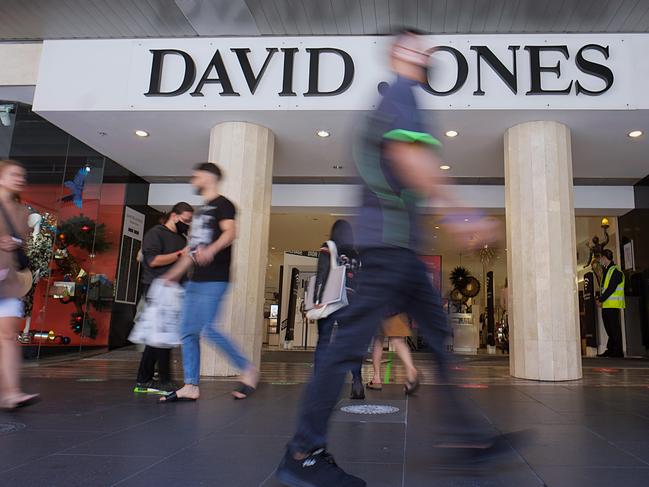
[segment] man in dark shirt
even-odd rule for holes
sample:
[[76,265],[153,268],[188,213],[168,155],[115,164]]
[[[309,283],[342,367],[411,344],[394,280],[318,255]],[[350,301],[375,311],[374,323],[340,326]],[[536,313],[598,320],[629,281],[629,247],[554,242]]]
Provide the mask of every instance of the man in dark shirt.
[[212,163],[200,163],[194,169],[191,182],[206,204],[194,216],[189,243],[191,251],[188,257],[184,258],[165,275],[166,279],[178,281],[193,268],[186,290],[181,317],[181,325],[184,385],[181,389],[161,398],[161,402],[194,401],[199,398],[200,360],[200,339],[201,335],[224,352],[242,373],[239,385],[232,395],[237,399],[244,399],[253,392],[258,380],[257,370],[241,352],[232,340],[218,329],[215,322],[222,301],[229,286],[232,246],[236,237],[235,206],[218,192],[222,174],[220,168]]
[[[142,272],[141,287],[142,295],[146,298],[151,283],[169,270],[187,252],[187,233],[192,220],[193,208],[187,203],[179,201],[165,217],[162,222],[149,230],[144,236],[142,243]],[[151,393],[170,392],[174,389],[171,383],[170,372],[170,349],[155,347],[147,345],[144,350],[138,371],[137,381],[133,392],[140,393]],[[159,378],[159,384],[155,384],[153,380],[156,362],[158,366]]]
[[[362,357],[390,307],[407,310],[420,327],[438,360],[441,383],[448,383],[448,365],[444,356],[444,343],[449,331],[438,293],[434,291],[425,265],[418,257],[416,251],[422,237],[417,206],[419,201],[431,197],[448,199],[437,183],[438,160],[433,149],[441,145],[426,129],[416,103],[414,89],[425,80],[429,53],[416,34],[406,32],[397,37],[391,48],[391,66],[397,77],[370,118],[355,157],[359,174],[364,183],[356,233],[363,268],[358,277],[358,291],[355,301],[342,311],[341,321],[349,325],[338,330],[335,342],[329,345],[303,395],[297,430],[277,470],[277,478],[286,485],[296,487],[358,487],[367,485],[364,481],[343,471],[326,450],[326,440],[328,420],[338,400],[347,370]],[[462,229],[450,221],[446,228],[457,227],[456,234],[465,236],[477,230],[476,224],[467,225]],[[455,403],[448,409],[456,412],[461,409],[450,390],[443,397]],[[485,443],[462,446],[483,449],[492,444]]]
[[602,318],[605,329],[608,336],[607,348],[605,352],[597,356],[601,357],[611,357],[620,358],[624,357],[622,342],[621,323],[620,312],[625,307],[624,284],[625,278],[624,274],[613,261],[613,252],[609,249],[604,249],[599,259],[601,264],[605,269],[601,295],[598,300],[599,304],[602,308]]

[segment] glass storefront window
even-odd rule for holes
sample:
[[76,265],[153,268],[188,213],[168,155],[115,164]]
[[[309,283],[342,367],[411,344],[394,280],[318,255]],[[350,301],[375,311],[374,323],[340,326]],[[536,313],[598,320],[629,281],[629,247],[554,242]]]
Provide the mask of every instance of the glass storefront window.
[[27,360],[108,348],[116,277],[119,258],[126,187],[126,183],[105,182],[104,174],[107,165],[115,163],[33,113],[29,106],[16,103],[16,111],[10,127],[3,127],[0,138],[0,157],[14,159],[24,164],[28,173],[28,185],[21,196],[30,213],[29,221],[32,232],[28,247],[32,268],[38,279],[32,291],[25,298],[26,318],[18,336]]

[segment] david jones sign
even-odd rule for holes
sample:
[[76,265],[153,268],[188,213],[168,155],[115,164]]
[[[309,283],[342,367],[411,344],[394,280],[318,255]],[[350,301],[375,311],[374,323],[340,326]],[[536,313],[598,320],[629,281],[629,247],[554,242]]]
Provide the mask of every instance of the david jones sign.
[[[298,96],[294,84],[294,69],[297,56],[308,56],[308,89],[300,93],[303,97],[322,97],[339,95],[348,90],[354,82],[355,64],[351,55],[343,49],[328,47],[300,49],[296,47],[282,48],[265,48],[266,54],[261,67],[254,69],[250,58],[251,48],[216,49],[207,64],[200,63],[187,52],[179,49],[150,49],[151,61],[149,88],[144,95],[148,97],[174,97],[187,94],[196,97],[205,96],[205,85],[219,85],[219,96],[240,96],[241,90],[247,90],[254,95],[270,63],[282,63],[282,77],[277,82],[277,95],[284,97]],[[509,56],[498,57],[487,45],[471,45],[469,57],[453,46],[443,45],[433,48],[437,56],[449,56],[452,61],[454,82],[449,86],[437,86],[432,75],[423,88],[432,95],[441,96],[452,95],[466,86],[470,69],[475,69],[473,96],[486,95],[482,82],[486,69],[496,73],[502,82],[502,86],[514,94],[537,95],[580,95],[599,96],[608,91],[614,83],[614,73],[606,63],[610,54],[608,45],[586,44],[577,49],[564,45],[544,45],[508,45]],[[326,55],[339,58],[340,82],[335,89],[322,89],[319,82],[321,61]],[[184,67],[184,72],[179,83],[171,89],[161,87],[166,64],[165,60],[171,57],[180,58]],[[562,74],[562,68],[568,63],[573,63],[580,73],[577,80]],[[235,86],[232,81],[231,69],[240,69],[246,86]],[[525,86],[521,86],[519,74],[523,68],[530,73]],[[547,87],[547,80],[544,76],[554,76],[553,88]],[[228,64],[228,69],[223,57],[230,57]],[[561,82],[562,86],[558,89],[555,82]]]

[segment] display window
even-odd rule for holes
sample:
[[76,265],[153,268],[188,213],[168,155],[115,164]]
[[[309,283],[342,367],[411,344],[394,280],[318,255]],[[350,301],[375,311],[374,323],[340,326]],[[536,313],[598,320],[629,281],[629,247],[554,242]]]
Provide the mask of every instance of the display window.
[[115,308],[116,285],[122,247],[122,235],[128,178],[115,177],[116,173],[128,175],[128,171],[33,113],[28,106],[17,103],[10,126],[1,134],[2,157],[17,160],[26,167],[28,184],[21,195],[21,200],[28,210],[30,233],[26,247],[34,280],[33,288],[23,299],[25,318],[17,337],[27,359],[39,359],[58,355],[105,349],[110,345],[112,315]]

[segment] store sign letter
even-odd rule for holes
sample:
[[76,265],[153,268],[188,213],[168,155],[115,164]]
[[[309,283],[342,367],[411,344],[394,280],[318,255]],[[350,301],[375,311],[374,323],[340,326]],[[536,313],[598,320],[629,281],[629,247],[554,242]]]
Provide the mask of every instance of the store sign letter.
[[[355,69],[352,57],[344,50],[333,48],[308,48],[304,50],[309,54],[309,73],[308,90],[302,95],[309,97],[335,96],[344,92],[352,85]],[[195,83],[197,68],[197,62],[186,52],[174,49],[151,49],[152,59],[149,89],[144,95],[148,97],[175,97],[188,92]],[[263,64],[255,74],[249,56],[251,50],[247,48],[231,48],[242,72],[250,93],[254,95],[265,73],[275,54],[281,51],[283,55],[283,78],[278,96],[297,96],[293,88],[294,60],[299,48],[266,48],[266,56]],[[233,85],[221,52],[217,49],[204,69],[194,89],[190,94],[195,97],[205,96],[204,89],[207,84],[220,84],[219,96],[240,96],[240,92]],[[336,89],[324,91],[320,88],[320,58],[326,55],[333,55],[342,59],[342,80]],[[184,63],[184,71],[180,85],[171,90],[163,91],[161,86],[165,67],[165,58],[170,56],[180,56]]]

